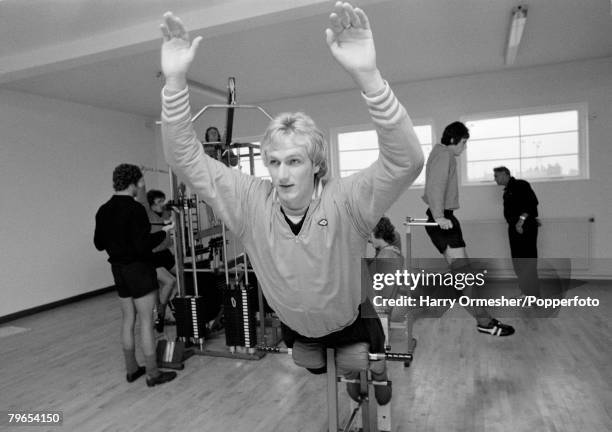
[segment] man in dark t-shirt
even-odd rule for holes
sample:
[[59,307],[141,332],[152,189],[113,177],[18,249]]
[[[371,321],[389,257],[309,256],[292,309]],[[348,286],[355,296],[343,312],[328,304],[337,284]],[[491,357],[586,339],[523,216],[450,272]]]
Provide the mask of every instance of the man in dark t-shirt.
[[[172,225],[165,226],[162,232],[150,233],[151,226],[144,206],[135,200],[139,190],[144,187],[144,180],[141,170],[135,165],[121,164],[113,171],[113,187],[116,193],[97,211],[94,239],[95,246],[99,251],[106,250],[122,308],[122,343],[127,373],[126,378],[129,383],[147,373],[146,383],[150,387],[170,381],[176,377],[176,372],[160,372],[157,367],[153,329],[153,308],[156,302],[158,286],[153,259],[152,249],[164,240]],[[136,315],[138,315],[146,367],[139,366],[135,357],[135,341],[134,332]]]
[[497,184],[505,186],[503,197],[504,209],[504,216],[508,224],[508,233],[513,266],[518,279],[519,287],[523,296],[527,295],[539,297],[540,293],[537,269],[537,237],[540,224],[538,218],[538,200],[528,181],[513,178],[508,168],[504,166],[494,168],[494,177]]

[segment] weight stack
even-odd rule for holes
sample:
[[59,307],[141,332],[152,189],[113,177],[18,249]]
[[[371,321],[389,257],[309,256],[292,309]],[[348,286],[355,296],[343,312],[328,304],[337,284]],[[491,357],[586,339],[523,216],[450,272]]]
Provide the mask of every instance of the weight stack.
[[176,321],[177,337],[204,339],[205,329],[206,322],[204,318],[204,297],[187,296],[189,297],[175,297],[173,301],[175,308],[175,317]]
[[257,291],[253,286],[234,285],[224,288],[224,313],[225,323],[226,345],[231,347],[236,346],[251,348],[257,345],[256,309],[257,303]]

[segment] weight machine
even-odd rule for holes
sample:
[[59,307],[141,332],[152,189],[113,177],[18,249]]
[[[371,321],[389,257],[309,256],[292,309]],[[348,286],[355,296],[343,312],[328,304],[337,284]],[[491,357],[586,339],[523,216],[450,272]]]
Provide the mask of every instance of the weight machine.
[[[158,347],[158,357],[162,366],[182,369],[184,360],[195,354],[255,360],[262,358],[266,350],[258,350],[256,304],[258,304],[261,346],[275,346],[279,342],[277,333],[266,334],[264,299],[245,251],[237,254],[236,238],[232,237],[233,252],[230,256],[228,244],[231,239],[225,225],[214,213],[211,208],[194,193],[188,194],[183,184],[179,185],[176,175],[170,170],[170,187],[172,199],[169,203],[175,224],[175,236],[174,249],[176,262],[178,294],[174,301],[177,329],[177,337],[175,342],[161,341]],[[223,142],[202,143],[206,153],[231,168],[247,158],[251,176],[255,172],[254,157],[260,155],[258,144],[232,142],[234,115],[237,109],[257,110],[271,120],[271,116],[260,106],[237,104],[235,79],[231,76],[228,81],[228,104],[214,104],[205,106],[193,116],[191,121],[195,122],[209,110],[226,109],[226,134]],[[217,322],[224,319],[226,346],[221,349],[214,349],[205,341],[211,332],[206,322]],[[214,309],[214,304],[221,302],[220,311]],[[241,149],[248,149],[243,155]]]
[[438,226],[438,223],[434,222],[430,222],[429,220],[424,218],[420,219],[407,216],[404,225],[406,227],[405,238],[405,251],[403,251],[405,259],[405,266],[410,272],[413,268],[412,261],[412,232],[411,227],[416,226],[421,226],[425,227],[430,226]]
[[[369,368],[360,371],[359,378],[353,380],[338,376],[336,364],[336,353],[334,349],[327,348],[327,392],[328,414],[328,432],[349,431],[372,432],[386,432],[392,430],[391,417],[391,403],[382,406],[378,405],[374,395],[375,386],[390,386],[392,381],[377,381],[373,379]],[[378,312],[385,334],[385,353],[368,353],[368,362],[384,360],[391,361],[400,361],[404,363],[404,367],[408,367],[413,359],[413,352],[391,352],[390,339],[390,332],[392,328],[403,328],[403,323],[391,324],[390,312]],[[350,400],[350,414],[344,425],[340,427],[338,403],[338,386],[340,382],[359,384],[360,390],[359,402]],[[436,222],[430,222],[425,219],[415,219],[407,216],[405,224],[406,228],[404,253],[405,259],[404,265],[409,271],[413,270],[411,251],[412,235],[411,226],[437,226]],[[284,350],[277,350],[278,353]]]

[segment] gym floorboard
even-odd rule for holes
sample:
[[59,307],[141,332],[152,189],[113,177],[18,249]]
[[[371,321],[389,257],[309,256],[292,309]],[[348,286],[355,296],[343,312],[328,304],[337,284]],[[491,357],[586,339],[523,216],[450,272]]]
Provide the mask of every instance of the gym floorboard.
[[[260,361],[239,361],[231,359],[199,356],[190,358],[176,380],[164,386],[148,388],[142,378],[130,385],[125,381],[119,336],[120,328],[120,310],[114,293],[100,296],[13,321],[7,325],[28,331],[10,332],[0,339],[0,406],[2,410],[62,410],[64,425],[56,428],[20,427],[20,431],[186,431],[324,431],[326,423],[326,376],[314,376],[295,366],[289,356],[269,354]],[[412,367],[404,369],[401,363],[390,364],[394,393],[392,408],[394,431],[513,432],[529,431],[600,432],[612,429],[612,288],[610,283],[588,282],[579,294],[600,298],[601,306],[591,309],[568,308],[555,318],[543,319],[509,318],[504,320],[516,327],[516,336],[498,339],[477,332],[473,321],[462,308],[451,310],[441,319],[418,320],[413,331],[419,342]],[[345,414],[347,403],[343,390],[339,398]],[[401,331],[394,331],[393,342],[401,337]]]

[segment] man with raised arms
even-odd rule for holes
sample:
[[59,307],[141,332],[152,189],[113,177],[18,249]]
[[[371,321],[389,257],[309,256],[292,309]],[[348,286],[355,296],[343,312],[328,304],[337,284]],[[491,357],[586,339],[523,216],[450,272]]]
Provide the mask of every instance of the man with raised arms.
[[[384,333],[370,301],[361,296],[360,265],[370,233],[383,214],[420,173],[424,160],[411,120],[378,70],[372,33],[366,13],[348,3],[337,2],[329,18],[330,25],[325,34],[331,54],[357,85],[377,131],[380,149],[379,157],[372,165],[348,177],[324,180],[328,167],[325,137],[310,117],[302,113],[282,113],[270,122],[261,144],[262,158],[270,173],[271,181],[253,177],[230,168],[206,155],[192,127],[186,75],[202,38],[197,36],[192,42],[181,21],[171,13],[165,14],[163,23],[162,68],[166,81],[162,94],[162,133],[164,150],[167,161],[213,209],[245,246],[266,299],[281,319],[284,341],[293,351],[294,362],[316,374],[326,371],[325,348],[336,347],[338,369],[345,373],[355,369],[355,359],[368,362],[366,352],[384,352]],[[375,379],[387,380],[385,361],[375,361],[370,366]],[[376,399],[384,406],[391,398],[391,387],[376,386]]]

